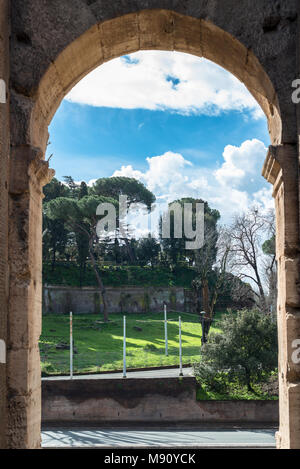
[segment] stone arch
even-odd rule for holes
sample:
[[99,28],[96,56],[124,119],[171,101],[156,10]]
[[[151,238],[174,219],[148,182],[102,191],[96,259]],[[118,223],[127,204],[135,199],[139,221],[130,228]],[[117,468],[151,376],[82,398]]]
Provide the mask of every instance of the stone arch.
[[[278,322],[279,326],[280,416],[281,427],[278,436],[278,447],[300,448],[300,366],[292,362],[291,356],[293,340],[300,338],[300,305],[299,192],[297,135],[300,129],[295,108],[290,99],[292,81],[296,73],[297,2],[263,0],[254,5],[252,1],[220,0],[191,0],[184,2],[173,0],[146,0],[142,2],[144,9],[138,8],[138,2],[101,0],[89,2],[63,0],[44,3],[41,10],[35,0],[16,0],[12,2],[10,53],[10,109],[5,108],[6,116],[10,111],[10,145],[9,212],[6,216],[9,229],[8,246],[9,269],[5,274],[9,279],[6,385],[7,404],[6,447],[40,447],[40,381],[38,343],[41,327],[41,217],[42,187],[54,175],[43,158],[48,137],[48,126],[63,97],[86,74],[105,61],[137,50],[156,49],[183,51],[212,60],[232,73],[244,83],[263,109],[268,121],[272,143],[262,173],[274,186],[277,216],[277,253],[279,272]],[[5,28],[5,37],[8,42],[9,30]],[[5,4],[5,16],[9,12]]]
[[247,49],[244,45],[230,34],[209,21],[187,16],[168,10],[161,10],[157,9],[128,14],[93,26],[64,49],[49,66],[39,83],[36,95],[36,99],[30,117],[30,141],[32,145],[44,149],[48,135],[46,129],[65,95],[86,75],[101,64],[114,58],[141,50],[157,50],[176,51],[188,53],[211,60],[236,76],[248,89],[257,101],[267,117],[270,136],[273,144],[281,143],[282,130],[279,101],[273,85],[269,77],[251,49]]

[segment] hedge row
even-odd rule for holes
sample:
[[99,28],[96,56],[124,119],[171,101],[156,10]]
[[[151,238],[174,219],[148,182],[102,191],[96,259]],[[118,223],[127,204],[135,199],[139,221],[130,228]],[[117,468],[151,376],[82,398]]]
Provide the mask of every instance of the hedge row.
[[[187,288],[191,288],[191,283],[197,274],[194,269],[187,267],[181,266],[172,272],[168,268],[156,267],[152,268],[148,266],[143,267],[139,266],[100,266],[99,270],[105,286],[122,286],[126,285],[135,286],[178,286]],[[80,282],[80,271],[79,266],[75,263],[68,262],[64,263],[57,263],[52,271],[51,264],[44,263],[43,268],[43,283],[51,285],[62,285],[78,287],[79,286],[96,286],[97,284],[94,272],[91,266],[87,265],[84,273],[82,273]]]

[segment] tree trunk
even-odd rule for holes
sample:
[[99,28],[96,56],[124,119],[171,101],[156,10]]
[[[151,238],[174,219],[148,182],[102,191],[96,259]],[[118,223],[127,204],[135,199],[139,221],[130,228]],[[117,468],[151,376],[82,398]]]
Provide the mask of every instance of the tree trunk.
[[255,394],[255,392],[251,385],[251,383],[247,383],[247,387],[248,391]]
[[79,278],[80,288],[82,287],[84,278],[85,266],[85,262],[80,262],[79,265]]
[[246,376],[247,388],[249,392],[255,393],[254,390],[251,385],[251,375],[249,371],[249,370],[246,369]]
[[207,343],[208,339],[208,336],[209,332],[212,322],[210,318],[205,318],[204,316],[202,323],[203,341],[202,339],[203,344]]
[[55,267],[56,261],[56,250],[54,245],[53,249],[52,260],[51,267],[51,271],[53,272]]
[[257,283],[259,291],[260,300],[261,306],[263,310],[265,313],[268,312],[267,304],[265,295],[263,287],[261,281],[260,276],[258,272],[258,268],[256,266],[254,269],[257,281]]
[[128,238],[124,238],[125,243],[127,251],[130,261],[132,264],[133,265],[137,263],[136,258],[133,250],[131,246],[130,245]]
[[91,238],[89,242],[89,251],[92,264],[96,277],[99,288],[103,303],[103,312],[104,322],[108,322],[109,318],[108,317],[107,307],[106,296],[106,291],[101,278],[99,274],[96,261],[94,256],[93,249],[93,239]]
[[204,312],[208,313],[210,312],[209,297],[209,290],[208,283],[207,279],[203,279],[202,282],[202,307]]

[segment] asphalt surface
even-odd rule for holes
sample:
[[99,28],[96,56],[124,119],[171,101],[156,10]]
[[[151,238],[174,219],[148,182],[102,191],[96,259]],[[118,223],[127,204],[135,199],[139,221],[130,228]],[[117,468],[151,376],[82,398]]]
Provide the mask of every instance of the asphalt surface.
[[209,448],[241,448],[270,449],[275,448],[275,429],[234,429],[230,430],[226,429],[188,430],[173,429],[157,430],[146,430],[91,428],[59,428],[55,429],[51,428],[45,428],[42,432],[42,447],[47,448],[70,448],[74,447],[99,448]]
[[[141,371],[131,371],[127,373],[127,379],[134,378],[162,378],[179,377],[179,368],[172,369],[168,368],[166,369],[155,370]],[[123,377],[123,373],[107,373],[103,374],[95,374],[77,375],[73,375],[73,379],[119,379]],[[42,378],[42,380],[69,380],[71,376],[52,376],[48,377]],[[183,376],[193,376],[193,368],[183,368]]]
[[[237,428],[231,429],[209,428],[205,429],[189,428],[140,429],[124,428],[78,428],[74,427],[68,428],[57,428],[45,427],[42,432],[42,448],[78,448],[82,447],[89,448],[170,448],[225,448],[260,449],[275,448],[275,429],[253,429]],[[134,378],[163,378],[179,376],[179,368],[174,369],[168,369],[141,371],[132,371],[127,373],[127,379]],[[123,377],[123,373],[107,373],[103,374],[81,375],[74,376],[73,380],[88,379],[119,379]],[[70,376],[55,376],[46,378],[42,380],[69,380]],[[193,376],[193,368],[183,368],[183,376]]]

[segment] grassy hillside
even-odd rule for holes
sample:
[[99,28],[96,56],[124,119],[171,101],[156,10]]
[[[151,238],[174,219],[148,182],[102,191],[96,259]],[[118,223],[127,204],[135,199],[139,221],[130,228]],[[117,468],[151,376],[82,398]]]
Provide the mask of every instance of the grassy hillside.
[[[173,365],[177,365],[179,361],[179,339],[178,316],[182,317],[183,364],[191,363],[199,359],[199,354],[201,342],[201,328],[198,317],[190,313],[169,313],[168,322],[168,333],[169,355],[165,357],[164,326],[163,313],[149,314],[133,314],[127,315],[127,368],[134,368]],[[111,314],[109,323],[105,324],[99,315],[73,315],[73,334],[75,350],[74,361],[74,371],[79,373],[122,369],[123,331],[123,314]],[[40,343],[42,370],[44,374],[69,373],[69,317],[64,315],[44,315],[42,333]]]

